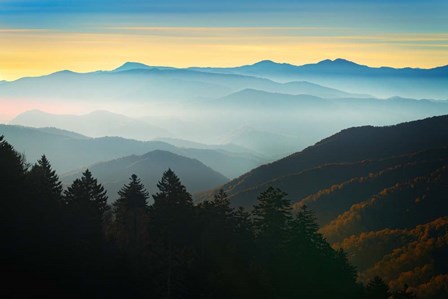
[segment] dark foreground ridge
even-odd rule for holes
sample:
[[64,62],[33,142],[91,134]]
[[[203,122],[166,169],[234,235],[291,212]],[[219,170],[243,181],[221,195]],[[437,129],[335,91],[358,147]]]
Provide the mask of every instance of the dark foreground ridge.
[[149,193],[134,173],[114,198],[114,203],[109,206],[107,193],[88,169],[64,191],[58,177],[45,156],[29,168],[22,158],[2,136],[0,140],[0,178],[2,193],[0,204],[0,228],[2,232],[2,241],[0,249],[4,286],[1,290],[5,296],[26,297],[43,295],[47,297],[70,298],[86,297],[109,298],[386,298],[391,294],[396,298],[414,298],[407,288],[391,293],[384,281],[377,277],[364,286],[356,282],[356,271],[349,263],[343,251],[333,249],[318,231],[319,227],[312,212],[305,205],[294,215],[289,201],[281,190],[270,187],[260,194],[252,212],[231,208],[227,195],[221,191],[213,199],[194,206],[191,196],[171,169],[165,171],[157,186],[158,190],[152,197],[155,203],[148,205]]

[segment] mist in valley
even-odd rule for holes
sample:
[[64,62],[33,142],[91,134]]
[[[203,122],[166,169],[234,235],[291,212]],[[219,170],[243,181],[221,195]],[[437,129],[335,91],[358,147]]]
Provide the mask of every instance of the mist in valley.
[[[234,153],[243,153],[251,155],[261,163],[272,161],[302,149],[345,128],[367,125],[384,126],[448,113],[448,101],[448,89],[442,85],[447,79],[444,68],[428,70],[410,69],[385,69],[371,68],[342,60],[328,60],[315,64],[296,66],[265,62],[233,69],[205,68],[180,69],[167,67],[153,67],[135,63],[127,63],[115,70],[86,73],[63,71],[46,76],[25,78],[0,84],[0,100],[2,107],[2,121],[6,124],[38,128],[53,127],[78,133],[93,138],[112,136],[141,141],[162,140],[178,147],[197,148],[212,148]],[[413,98],[404,98],[409,95],[407,87],[418,90]],[[439,88],[428,88],[424,83],[431,79]],[[400,82],[393,93],[389,89],[393,82]],[[309,83],[302,78],[314,80]],[[365,83],[359,84],[358,79]]]

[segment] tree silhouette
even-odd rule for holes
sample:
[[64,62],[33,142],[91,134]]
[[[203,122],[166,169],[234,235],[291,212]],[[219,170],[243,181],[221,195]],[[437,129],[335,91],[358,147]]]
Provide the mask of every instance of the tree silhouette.
[[115,218],[114,224],[116,236],[119,244],[122,248],[129,252],[134,256],[140,254],[143,249],[147,245],[148,235],[147,227],[148,223],[148,202],[149,194],[141,182],[135,174],[133,174],[130,179],[130,183],[124,186],[118,193],[119,197],[113,204],[113,210]]
[[36,241],[38,243],[49,252],[54,250],[64,242],[64,219],[65,214],[64,205],[62,197],[62,185],[58,176],[45,155],[43,155],[32,167],[27,176],[27,180],[30,187],[30,194],[28,195],[32,202],[33,212],[32,216],[38,224],[34,226]]
[[[251,256],[249,253],[253,248],[251,228],[250,214],[235,211],[230,205],[230,201],[226,193],[221,189],[214,196],[213,200],[200,203],[198,207],[199,227],[198,260],[196,267],[196,280],[201,281],[200,296],[214,298],[225,298],[246,297],[254,294],[248,290],[247,280],[241,278],[253,276],[250,272]],[[227,284],[222,284],[224,280]]]
[[40,159],[34,164],[29,173],[30,181],[33,186],[33,190],[34,196],[40,198],[42,202],[46,202],[50,205],[55,205],[62,204],[62,184],[59,180],[59,178],[56,173],[52,168],[49,161],[44,154]]
[[102,185],[98,183],[96,179],[92,175],[88,169],[82,173],[82,177],[80,179],[76,179],[67,189],[64,193],[66,202],[70,206],[76,207],[82,210],[87,209],[95,212],[100,220],[103,218],[106,211],[110,209],[107,203],[108,198],[107,193]]
[[166,278],[164,284],[166,287],[166,292],[165,296],[169,298],[186,296],[190,291],[187,286],[189,278],[186,273],[186,269],[190,268],[193,262],[195,237],[195,225],[196,227],[192,197],[175,173],[169,168],[163,175],[157,186],[159,190],[153,197],[154,203],[150,208],[151,231],[159,247],[159,252],[164,253],[161,257],[161,266],[166,274]]
[[265,243],[264,246],[268,246],[268,248],[273,249],[281,245],[286,238],[286,236],[289,230],[289,223],[292,217],[291,210],[292,210],[290,201],[285,198],[287,194],[277,188],[269,187],[266,191],[262,192],[257,199],[258,203],[255,205],[252,213],[254,217],[254,225],[256,232],[257,238],[261,241]]
[[336,252],[320,233],[316,218],[311,210],[304,204],[291,223],[291,225],[287,255],[291,265],[290,269],[289,278],[291,284],[298,280],[303,281],[304,288],[292,288],[289,295],[295,297],[305,296],[309,298],[350,298],[357,292],[356,281],[356,271],[348,262],[345,253],[341,250]]
[[305,251],[316,250],[326,254],[330,254],[331,248],[324,238],[319,232],[319,225],[317,224],[317,220],[313,212],[305,205],[303,205],[292,223],[292,234],[291,241],[296,243],[297,247],[301,249],[301,253],[305,253]]
[[1,135],[0,137],[0,188],[1,192],[0,201],[0,229],[1,233],[0,238],[0,261],[5,272],[9,265],[13,270],[16,263],[19,263],[23,258],[23,253],[27,247],[26,240],[28,236],[30,221],[32,214],[29,207],[32,203],[28,198],[29,187],[25,179],[27,167],[23,156],[18,153]]
[[107,196],[103,186],[97,182],[88,169],[82,175],[82,177],[75,180],[64,192],[64,196],[68,210],[70,225],[70,229],[73,235],[74,244],[73,248],[75,252],[81,259],[85,260],[84,256],[91,256],[94,252],[99,254],[100,247],[103,236],[103,227],[104,213],[110,208],[107,204]]
[[[110,239],[103,238],[102,224],[108,213],[106,192],[88,170],[68,187],[61,201],[61,184],[45,155],[28,171],[24,159],[0,136],[0,164],[5,167],[0,172],[2,195],[0,202],[0,222],[1,234],[0,258],[2,270],[12,274],[7,281],[47,291],[64,290],[59,297],[158,298],[306,298],[310,299],[331,298],[386,298],[389,294],[387,286],[380,278],[373,279],[361,293],[356,281],[356,271],[348,262],[344,250],[334,250],[321,234],[313,212],[304,205],[294,218],[285,192],[272,187],[261,193],[251,214],[242,208],[232,209],[228,195],[222,189],[210,200],[194,206],[192,197],[172,170],[166,170],[158,184],[159,192],[153,195],[154,205],[148,206],[148,193],[136,175],[132,175],[129,182],[118,193],[119,197],[113,205],[113,220],[107,224]],[[416,298],[406,286],[403,290],[391,293],[393,298]],[[40,283],[50,281],[50,286]]]
[[284,270],[287,262],[284,253],[285,247],[289,231],[290,221],[292,217],[291,211],[292,209],[289,200],[285,199],[287,194],[277,188],[270,187],[260,194],[257,199],[257,203],[254,207],[252,214],[254,221],[254,226],[256,241],[256,248],[258,263],[258,274],[262,283],[266,288],[264,292],[271,297],[281,297],[284,289],[282,273]]

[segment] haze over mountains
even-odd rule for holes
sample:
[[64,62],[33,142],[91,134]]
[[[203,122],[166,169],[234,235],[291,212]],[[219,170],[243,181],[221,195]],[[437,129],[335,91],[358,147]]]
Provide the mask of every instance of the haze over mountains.
[[362,65],[343,59],[337,59],[333,60],[327,59],[314,64],[309,64],[297,66],[286,63],[278,63],[268,60],[261,61],[252,65],[230,68],[191,68],[197,70],[203,70],[209,72],[226,73],[257,76],[285,82],[293,80],[304,80],[313,82],[327,86],[339,88],[352,92],[359,92],[371,94],[380,97],[385,97],[398,96],[420,98],[432,98],[447,99],[447,89],[446,85],[448,74],[448,66],[443,66],[430,69],[408,68],[399,68],[383,67],[375,68]]
[[142,140],[146,140],[158,137],[169,135],[168,131],[150,124],[147,122],[131,118],[118,114],[105,111],[96,111],[82,115],[60,115],[47,113],[39,110],[31,110],[19,115],[9,122],[11,124],[17,124],[27,126],[40,128],[49,127],[54,127],[77,132],[93,137],[114,136],[119,136]]
[[[251,208],[256,202],[256,197],[270,186],[277,187],[286,192],[296,208],[306,205],[314,211],[321,226],[321,231],[329,241],[346,250],[351,261],[359,268],[361,280],[367,281],[378,274],[395,287],[407,283],[418,294],[430,299],[446,292],[445,285],[448,278],[447,268],[443,266],[448,252],[446,212],[448,208],[446,198],[448,191],[448,116],[441,116],[385,127],[374,127],[368,126],[346,129],[288,157],[259,167],[221,187],[230,195],[231,203],[236,206],[242,205]],[[217,190],[197,195],[198,200],[208,199]]]
[[[362,125],[389,125],[421,118],[448,113],[448,84],[445,67],[430,69],[415,69],[371,68],[340,59],[333,61],[327,60],[314,64],[296,66],[265,61],[251,65],[232,68],[191,68],[153,67],[138,63],[126,63],[114,70],[83,73],[63,71],[45,76],[24,78],[11,82],[6,82],[0,86],[0,104],[8,109],[1,110],[0,117],[12,124],[36,127],[55,127],[76,132],[93,137],[116,136],[144,141],[163,138],[181,139],[204,144],[233,143],[273,160],[302,149],[344,128]],[[261,140],[272,140],[271,145]]]
[[0,125],[0,134],[4,135],[19,152],[26,154],[28,161],[33,163],[39,159],[42,154],[46,154],[55,169],[61,174],[88,167],[93,164],[132,155],[142,155],[155,150],[168,151],[189,158],[198,160],[229,178],[235,177],[265,162],[263,158],[246,152],[234,152],[227,150],[234,148],[241,151],[241,148],[231,145],[223,146],[222,150],[218,145],[214,148],[208,148],[204,145],[200,148],[177,147],[166,142],[160,141],[151,141],[143,142],[135,140],[116,137],[91,138],[68,131],[52,128],[42,128],[38,129],[20,126],[6,125]]
[[[95,177],[102,182],[109,194],[113,196],[128,182],[131,174],[137,174],[147,189],[151,192],[157,191],[157,182],[161,179],[160,174],[169,169],[174,170],[190,192],[197,192],[203,190],[207,190],[224,183],[229,179],[195,159],[188,158],[174,154],[168,151],[155,150],[140,156],[133,155],[105,162],[98,163],[90,166],[89,169]],[[82,171],[78,171],[62,176],[61,181],[68,185],[75,179],[81,176]]]
[[[430,149],[448,146],[448,116],[442,116],[385,127],[364,126],[347,129],[322,140],[314,145],[272,163],[261,166],[228,183],[224,188],[232,197],[258,187],[262,189],[264,184],[270,184],[279,179],[286,180],[290,176],[300,175],[310,171],[317,170],[333,171],[331,167],[350,167],[359,162],[365,164],[369,161],[378,160],[384,165],[383,159],[414,153]],[[284,191],[290,194],[292,200],[298,200],[289,188]],[[244,196],[245,200],[249,200],[250,196]],[[254,202],[250,202],[245,205],[250,206]],[[369,174],[367,167],[364,171]],[[301,190],[297,186],[290,186]]]

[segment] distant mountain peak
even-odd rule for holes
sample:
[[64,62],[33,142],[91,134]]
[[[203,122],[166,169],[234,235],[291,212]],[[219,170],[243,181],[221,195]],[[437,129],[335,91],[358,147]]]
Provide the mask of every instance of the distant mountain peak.
[[358,66],[360,65],[356,63],[345,59],[339,58],[333,60],[329,59],[326,59],[321,61],[316,64],[319,65],[330,65],[347,66],[351,65],[354,66]]
[[43,111],[39,109],[30,109],[32,110],[28,110],[23,112],[19,114],[18,115],[18,116],[25,115],[49,115],[50,113]]
[[277,66],[286,67],[295,67],[297,66],[287,63],[283,63],[277,62],[270,60],[262,60],[258,62],[251,65],[252,66],[256,66],[273,67]]
[[69,70],[63,70],[55,72],[51,74],[50,75],[50,76],[65,75],[70,75],[79,74],[79,73]]
[[252,65],[268,65],[279,64],[271,60],[262,60]]
[[190,158],[181,156],[172,152],[166,150],[156,149],[157,150],[150,151],[142,155],[141,156],[141,157],[146,159],[149,158],[155,158],[159,159],[161,158],[170,159],[183,158],[193,160],[195,160]]
[[342,58],[338,58],[333,61],[336,63],[342,63],[357,64],[353,62]]
[[114,71],[116,72],[123,71],[138,69],[150,69],[151,67],[145,64],[137,62],[125,62],[124,64],[113,70]]

